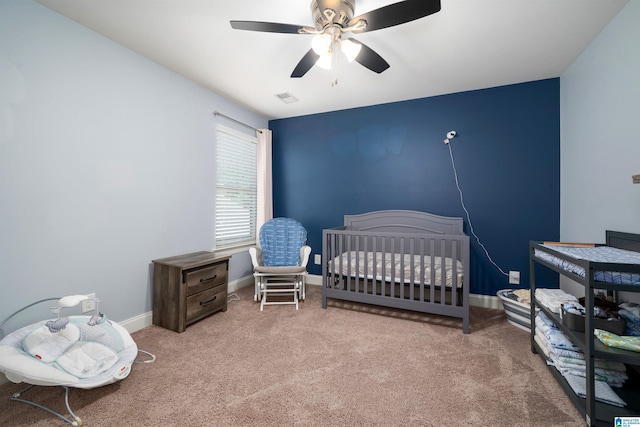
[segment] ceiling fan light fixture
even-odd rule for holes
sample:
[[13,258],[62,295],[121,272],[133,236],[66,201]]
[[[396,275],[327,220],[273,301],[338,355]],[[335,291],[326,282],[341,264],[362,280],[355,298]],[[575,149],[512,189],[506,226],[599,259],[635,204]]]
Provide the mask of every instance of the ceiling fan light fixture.
[[327,70],[331,70],[332,68],[332,58],[333,56],[331,52],[327,51],[325,53],[321,54],[319,59],[317,60],[316,65],[321,68]]
[[360,52],[362,45],[358,43],[355,43],[349,39],[345,39],[340,41],[340,47],[349,62],[353,62]]
[[312,39],[311,47],[316,54],[321,56],[329,52],[332,41],[332,37],[328,34],[316,34]]

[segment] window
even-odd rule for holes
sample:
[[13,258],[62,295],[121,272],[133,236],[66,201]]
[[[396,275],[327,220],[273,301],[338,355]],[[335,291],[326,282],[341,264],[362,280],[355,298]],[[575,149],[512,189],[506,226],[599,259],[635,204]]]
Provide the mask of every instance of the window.
[[257,142],[255,136],[246,134],[218,125],[216,131],[216,186],[215,235],[216,249],[255,243],[256,239],[257,193]]

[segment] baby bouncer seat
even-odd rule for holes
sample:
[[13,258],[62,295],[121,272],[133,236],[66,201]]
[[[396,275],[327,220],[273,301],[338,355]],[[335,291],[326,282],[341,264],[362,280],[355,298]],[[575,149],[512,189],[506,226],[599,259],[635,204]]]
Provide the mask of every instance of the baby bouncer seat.
[[[69,387],[84,389],[94,388],[120,381],[128,376],[139,351],[136,344],[126,329],[117,323],[109,320],[97,310],[94,316],[83,315],[63,317],[59,314],[62,308],[74,306],[88,297],[83,295],[75,295],[58,299],[58,306],[50,309],[59,316],[55,319],[41,321],[19,329],[9,334],[0,341],[0,371],[12,382],[30,384],[27,388],[13,395],[11,399],[38,407],[60,418],[73,426],[82,426],[82,420],[74,414],[69,405]],[[65,390],[65,403],[71,419],[49,408],[32,401],[21,399],[22,395],[34,386],[62,386]],[[0,326],[25,308],[23,308],[2,322]]]

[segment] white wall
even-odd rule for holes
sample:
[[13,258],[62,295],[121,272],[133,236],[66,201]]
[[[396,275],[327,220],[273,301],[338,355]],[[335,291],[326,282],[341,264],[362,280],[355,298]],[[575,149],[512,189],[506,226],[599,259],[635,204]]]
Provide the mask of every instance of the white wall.
[[[101,309],[117,322],[151,311],[150,260],[195,251],[213,249],[214,237],[215,124],[214,109],[257,127],[267,127],[269,121],[30,0],[2,0],[0,10],[0,320],[25,305],[41,298],[96,292],[101,299]],[[246,253],[231,259],[231,280],[250,274],[250,262]]]
[[[632,183],[632,175],[640,173],[640,119],[639,115],[640,87],[640,1],[630,1],[561,77],[561,239],[567,241],[604,242],[606,230],[640,233],[640,185]],[[578,294],[578,289],[567,282],[561,285]]]

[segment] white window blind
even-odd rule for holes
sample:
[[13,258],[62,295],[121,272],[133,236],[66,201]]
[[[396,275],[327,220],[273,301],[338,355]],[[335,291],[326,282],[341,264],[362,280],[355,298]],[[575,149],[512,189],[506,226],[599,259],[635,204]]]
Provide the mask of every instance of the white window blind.
[[215,230],[216,249],[255,243],[256,237],[257,191],[257,144],[256,137],[246,134],[218,125],[216,131],[216,189]]

